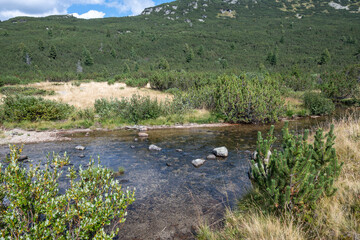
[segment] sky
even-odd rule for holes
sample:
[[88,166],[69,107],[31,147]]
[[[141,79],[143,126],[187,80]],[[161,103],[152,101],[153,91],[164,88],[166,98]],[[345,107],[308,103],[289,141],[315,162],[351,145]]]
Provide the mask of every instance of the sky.
[[0,20],[3,21],[18,16],[26,16],[41,17],[51,15],[73,14],[75,17],[87,19],[96,18],[115,17],[139,15],[145,8],[172,1],[170,0],[0,0]]

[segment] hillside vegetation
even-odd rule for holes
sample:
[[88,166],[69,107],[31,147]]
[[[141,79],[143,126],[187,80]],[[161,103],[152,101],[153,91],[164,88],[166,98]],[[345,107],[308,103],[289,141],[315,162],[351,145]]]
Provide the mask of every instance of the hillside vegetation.
[[41,18],[18,17],[0,23],[0,79],[16,76],[24,82],[30,79],[43,80],[72,80],[76,78],[105,78],[124,73],[144,77],[154,70],[159,69],[183,71],[205,71],[218,72],[239,70],[246,71],[255,71],[266,68],[272,71],[284,72],[296,65],[303,70],[316,73],[332,69],[341,69],[345,66],[359,62],[360,53],[360,23],[359,2],[354,0],[344,4],[327,1],[295,1],[281,0],[277,1],[219,0],[210,1],[204,0],[179,0],[144,10],[141,16],[84,20],[69,16],[52,16]]

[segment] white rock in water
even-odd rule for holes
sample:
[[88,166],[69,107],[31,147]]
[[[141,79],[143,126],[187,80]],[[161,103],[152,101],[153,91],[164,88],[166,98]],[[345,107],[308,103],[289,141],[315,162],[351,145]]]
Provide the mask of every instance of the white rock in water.
[[86,147],[79,145],[74,148],[77,150],[78,150],[82,151],[86,149]]
[[220,157],[227,157],[228,155],[228,149],[225,147],[221,147],[213,149],[213,154],[214,152],[215,156]]
[[152,145],[149,146],[149,150],[154,151],[160,151],[163,149],[157,146],[152,144]]
[[216,156],[213,154],[209,154],[207,157],[208,160],[216,160]]
[[139,132],[138,135],[140,137],[148,137],[149,135],[147,133],[143,132]]
[[203,159],[196,159],[192,161],[192,163],[195,167],[199,167],[205,163],[205,160]]

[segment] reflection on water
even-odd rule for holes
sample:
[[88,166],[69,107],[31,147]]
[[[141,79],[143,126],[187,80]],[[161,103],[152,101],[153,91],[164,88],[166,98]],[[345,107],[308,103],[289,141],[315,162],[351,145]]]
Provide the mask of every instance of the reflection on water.
[[[124,187],[136,188],[136,201],[130,208],[126,222],[121,228],[119,239],[193,239],[193,233],[196,225],[205,221],[209,224],[217,224],[221,222],[225,207],[234,207],[237,199],[244,195],[251,187],[247,174],[249,167],[248,161],[250,154],[255,148],[257,131],[267,132],[269,125],[235,125],[230,127],[216,128],[173,129],[151,130],[147,140],[134,142],[137,132],[124,130],[107,132],[93,132],[88,136],[81,134],[72,135],[72,142],[59,142],[32,144],[25,145],[23,153],[34,160],[44,159],[48,152],[67,153],[75,167],[87,164],[90,157],[100,157],[102,164],[115,170],[119,167],[125,167],[125,175],[118,177]],[[205,158],[215,147],[226,146],[229,151],[229,157],[225,159],[207,160],[203,166],[196,168],[192,166],[191,161],[197,158]],[[319,124],[325,120],[321,118],[315,119],[308,118],[295,122],[290,122],[291,128],[301,131],[306,127]],[[147,147],[151,144],[155,144],[163,149],[159,152],[150,152]],[[3,159],[8,150],[8,146],[0,146],[0,158]],[[86,146],[86,151],[80,151],[73,149],[78,145]],[[276,134],[279,134],[283,123],[276,124]],[[176,149],[183,149],[178,153]],[[81,154],[87,156],[82,159]]]

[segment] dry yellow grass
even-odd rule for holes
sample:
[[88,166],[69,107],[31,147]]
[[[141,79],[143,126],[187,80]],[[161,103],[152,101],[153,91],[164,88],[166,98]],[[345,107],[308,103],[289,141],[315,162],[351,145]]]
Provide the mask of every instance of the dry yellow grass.
[[153,99],[158,99],[159,101],[163,101],[168,98],[168,99],[172,99],[172,95],[157,91],[148,88],[141,88],[127,87],[125,83],[116,83],[112,85],[109,85],[105,82],[95,82],[83,83],[79,86],[74,85],[70,83],[60,83],[43,82],[39,83],[30,84],[29,86],[50,91],[55,91],[56,94],[51,96],[46,96],[43,98],[64,102],[79,108],[86,108],[93,107],[94,103],[96,99],[105,98],[109,99],[112,98],[119,98],[126,97],[128,98],[135,94],[138,94],[142,96],[149,96]]
[[339,121],[334,122],[336,139],[335,146],[339,161],[344,163],[341,174],[335,185],[338,189],[337,193],[333,197],[321,199],[316,208],[312,222],[305,224],[301,224],[301,220],[296,221],[288,212],[283,218],[270,215],[263,215],[260,210],[255,207],[244,212],[236,211],[228,211],[226,215],[225,227],[219,231],[213,231],[207,226],[200,227],[200,239],[284,239],[288,240],[307,239],[319,239],[323,240],[334,239],[359,239],[360,235],[360,121],[349,117]]
[[316,217],[317,233],[316,238],[321,239],[339,239],[340,237],[349,236],[349,239],[359,237],[360,233],[360,224],[359,220],[360,212],[356,218],[353,207],[357,206],[360,210],[360,124],[359,120],[346,118],[334,123],[336,139],[335,146],[337,153],[340,162],[344,162],[341,175],[335,185],[339,190],[333,198],[324,198],[320,201],[319,206],[316,211],[317,219]]

